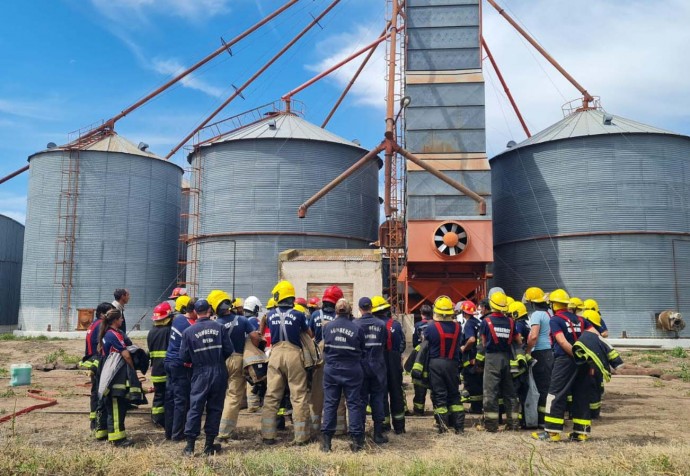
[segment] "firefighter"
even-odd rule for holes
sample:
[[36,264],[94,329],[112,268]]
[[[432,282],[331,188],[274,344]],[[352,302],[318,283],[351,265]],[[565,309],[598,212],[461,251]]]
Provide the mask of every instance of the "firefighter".
[[[310,315],[308,325],[314,336],[315,344],[322,347],[322,331],[325,324],[332,321],[336,318],[335,309],[335,305],[339,299],[343,298],[343,292],[338,286],[334,285],[325,288],[322,298],[323,305],[321,309],[317,309]],[[311,370],[310,408],[310,417],[312,433],[317,435],[321,429],[321,420],[324,401],[323,386],[323,366],[317,366]],[[345,403],[342,399],[339,407],[335,435],[343,435],[346,433],[346,418]]]
[[286,384],[290,390],[290,397],[293,407],[294,443],[299,445],[308,444],[311,431],[307,424],[309,412],[307,373],[304,367],[300,334],[305,331],[311,336],[304,314],[293,310],[295,294],[294,286],[289,281],[281,281],[274,288],[272,292],[278,307],[266,317],[271,336],[271,351],[267,379],[267,390],[262,411],[262,437],[265,444],[274,444],[276,440],[276,415]]
[[593,310],[599,314],[600,322],[595,328],[600,333],[601,337],[608,338],[609,334],[608,329],[605,322],[601,316],[598,304],[595,300],[590,298],[585,300],[583,304],[583,311],[589,310]]
[[[243,313],[259,336],[260,341],[257,347],[263,351],[266,343],[263,341],[259,332],[260,326],[262,307],[261,301],[255,296],[249,296],[244,300],[243,309]],[[261,406],[263,395],[265,391],[265,381],[259,384],[246,386],[247,410],[250,413],[257,413]]]
[[[432,321],[433,323],[433,312],[432,307],[427,304],[425,304],[420,307],[421,320],[414,325],[413,346],[416,350],[420,344],[421,344],[425,330]],[[425,404],[427,391],[427,387],[421,383],[414,383],[414,390],[413,407],[415,415],[424,416]]]
[[185,364],[180,355],[180,348],[183,332],[195,323],[197,319],[195,308],[196,299],[188,296],[183,296],[177,299],[176,305],[180,304],[180,312],[184,312],[173,319],[171,328],[170,339],[164,362],[167,378],[166,397],[171,403],[172,412],[166,412],[166,438],[175,441],[184,441],[184,428],[189,402],[191,387],[191,366]]
[[[377,444],[383,444],[388,442],[388,438],[383,434],[385,414],[384,409],[384,400],[387,390],[384,351],[388,338],[385,322],[372,315],[372,300],[367,297],[361,297],[358,304],[361,317],[354,322],[363,329],[365,337],[365,353],[362,360],[363,374],[363,381],[361,389],[361,396],[362,404],[370,406],[374,426],[373,441]],[[365,413],[362,421],[366,419]]]
[[546,404],[545,431],[532,433],[533,438],[546,441],[561,441],[560,432],[563,430],[567,396],[572,393],[573,400],[572,404],[573,432],[568,435],[572,441],[586,441],[589,437],[591,422],[589,405],[591,393],[591,383],[588,366],[577,366],[573,356],[573,345],[584,331],[593,328],[586,320],[567,311],[567,307],[570,297],[564,289],[557,289],[549,294],[549,300],[554,314],[550,320],[551,333],[554,340],[554,362]]
[[387,375],[388,398],[384,398],[384,407],[386,414],[386,421],[384,421],[384,432],[389,430],[392,416],[393,428],[396,434],[405,433],[405,401],[402,384],[402,377],[403,371],[401,357],[405,349],[405,336],[400,322],[392,318],[391,311],[391,306],[382,296],[373,296],[372,301],[372,311],[373,315],[383,320],[386,325],[388,337],[384,355],[386,363]]
[[348,429],[352,441],[351,449],[354,453],[364,448],[364,422],[365,416],[364,405],[361,399],[361,391],[363,379],[362,361],[365,349],[365,334],[363,329],[353,322],[352,307],[346,299],[340,298],[335,307],[337,318],[322,330],[325,363],[323,387],[324,391],[324,403],[322,431],[322,451],[327,452],[331,451],[331,440],[335,432],[338,408],[343,392],[346,396],[347,407],[350,415]]
[[546,406],[546,402],[554,360],[551,340],[550,323],[551,315],[544,291],[537,287],[529,287],[523,295],[523,302],[530,308],[531,312],[529,319],[530,332],[528,336],[525,352],[533,358],[532,375],[539,392],[538,413],[538,427],[543,429]]
[[568,303],[568,307],[567,308],[569,312],[576,315],[581,316],[584,309],[584,303],[580,298],[576,297],[571,297]]
[[80,367],[89,371],[91,382],[90,411],[89,416],[90,424],[90,428],[94,437],[98,440],[103,440],[107,438],[107,416],[101,401],[98,397],[99,375],[99,368],[101,361],[101,356],[98,351],[98,348],[100,327],[106,314],[109,310],[114,309],[113,305],[107,302],[103,302],[97,306],[95,314],[95,320],[90,326],[86,333],[85,340],[85,352],[81,362]]
[[170,339],[173,311],[167,302],[163,302],[155,307],[152,317],[153,327],[148,333],[147,338],[147,344],[150,360],[151,378],[154,388],[154,394],[151,412],[151,417],[154,424],[165,428],[166,416],[165,417],[166,410],[171,411],[169,401],[166,409],[166,386],[167,380],[164,363]]
[[308,313],[309,316],[314,315],[312,314],[320,309],[320,299],[317,297],[311,297],[313,298],[309,298],[307,305]]
[[[129,385],[127,385],[127,368],[121,368],[115,372],[112,378],[102,374],[103,384],[108,380],[107,390],[102,396],[107,416],[107,440],[117,447],[124,447],[131,446],[132,442],[127,438],[125,426],[126,413],[129,405],[127,399]],[[124,319],[120,310],[114,309],[108,311],[99,327],[98,349],[104,362],[102,369],[108,365],[105,361],[112,354],[119,354],[126,364],[125,367],[135,368],[132,357],[127,348],[121,329]]]
[[254,345],[258,346],[260,339],[259,333],[245,316],[234,314],[235,304],[230,295],[221,290],[213,290],[209,294],[207,299],[217,317],[215,321],[224,326],[230,337],[234,351],[225,362],[228,374],[227,386],[218,436],[221,440],[228,439],[234,436],[241,404],[246,392],[246,382],[244,377],[243,356],[246,338],[249,337]]
[[[512,373],[514,386],[519,402],[519,412],[518,416],[521,428],[526,428],[525,415],[525,404],[529,388],[529,374],[526,367],[519,367]],[[515,301],[509,305],[508,314],[514,321],[514,327],[515,333],[521,337],[522,345],[526,345],[530,331],[528,320],[528,312],[524,303],[520,301]]]
[[465,413],[460,397],[459,386],[459,370],[461,362],[460,344],[461,336],[461,326],[454,318],[455,314],[452,300],[447,296],[440,296],[435,300],[433,310],[433,323],[428,325],[424,332],[424,338],[429,344],[429,377],[434,414],[439,433],[444,433],[450,428],[454,429],[455,433],[459,434],[464,432]]
[[[591,377],[591,400],[589,406],[592,419],[598,419],[600,415],[604,390],[604,379],[601,373],[594,373]],[[601,317],[599,313],[591,308],[583,312],[582,317],[589,322],[598,333],[603,337],[602,332],[603,327]]]
[[198,318],[195,324],[184,331],[180,348],[180,356],[184,362],[192,362],[192,372],[190,402],[185,427],[186,446],[183,453],[186,457],[194,455],[195,442],[200,433],[202,414],[206,413],[204,426],[205,440],[203,451],[205,455],[213,455],[220,449],[213,444],[218,433],[223,409],[223,400],[226,390],[228,378],[226,364],[226,360],[233,354],[234,350],[229,330],[221,323],[210,319],[212,309],[208,301],[201,299],[194,304]]
[[513,320],[505,315],[508,311],[508,302],[507,297],[503,292],[497,291],[492,294],[488,304],[492,312],[482,320],[479,330],[481,342],[476,358],[478,365],[484,369],[483,393],[484,421],[484,430],[491,432],[498,432],[499,418],[499,397],[503,396],[507,418],[508,430],[519,430],[518,416],[519,404],[513,384],[513,380],[510,369],[513,342],[521,345],[521,337],[515,332]]
[[461,311],[466,321],[463,327],[461,351],[462,355],[462,371],[464,386],[464,391],[466,395],[464,402],[470,403],[469,413],[476,414],[483,414],[483,373],[476,368],[476,358],[478,343],[479,329],[481,322],[477,315],[477,308],[472,301],[466,300],[461,303]]

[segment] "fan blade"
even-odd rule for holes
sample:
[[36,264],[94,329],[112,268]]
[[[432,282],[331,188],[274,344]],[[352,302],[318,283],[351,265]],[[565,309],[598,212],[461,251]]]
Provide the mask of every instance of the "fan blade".
[[449,249],[449,252],[450,256],[455,256],[456,254],[455,247],[453,247]]
[[464,250],[466,246],[466,243],[459,242],[457,245],[457,247],[458,247],[460,251]]
[[443,225],[438,229],[441,230],[443,234],[444,234],[448,233],[448,230],[447,230],[445,225]]
[[459,225],[458,225],[454,223],[451,226],[451,231],[455,233],[460,229]]
[[462,240],[462,239],[467,238],[467,236],[466,232],[462,231],[464,232],[462,232],[458,234],[458,238]]
[[443,252],[448,248],[447,245],[444,244],[437,248],[441,252]]
[[435,236],[434,239],[436,241],[443,241],[443,236]]

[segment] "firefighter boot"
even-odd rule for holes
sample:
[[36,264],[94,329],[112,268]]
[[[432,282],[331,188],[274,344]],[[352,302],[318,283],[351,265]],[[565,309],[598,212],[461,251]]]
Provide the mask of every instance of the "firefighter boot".
[[405,419],[403,418],[401,419],[393,419],[393,428],[396,435],[406,433],[405,426]]
[[374,423],[374,431],[373,440],[375,444],[379,445],[381,444],[388,443],[389,441],[388,437],[386,437],[383,433],[383,424],[381,423]]
[[214,444],[214,437],[207,437],[205,443],[203,451],[204,455],[210,456],[215,454],[220,451],[220,445],[218,445]]
[[194,455],[195,443],[195,439],[193,438],[187,438],[186,443],[186,445],[183,451],[183,455],[189,457],[195,456]]
[[357,452],[361,451],[364,447],[364,434],[359,434],[361,435],[352,435],[351,438],[351,442],[350,447],[352,451],[353,452]]
[[321,451],[324,452],[330,452],[331,450],[332,435],[325,433],[322,434],[321,443]]
[[439,434],[444,433],[448,430],[449,422],[449,417],[447,413],[441,414],[436,413],[438,414],[435,414],[435,418]]
[[461,412],[456,412],[451,414],[450,419],[450,423],[456,434],[460,434],[464,433],[465,415],[465,411]]

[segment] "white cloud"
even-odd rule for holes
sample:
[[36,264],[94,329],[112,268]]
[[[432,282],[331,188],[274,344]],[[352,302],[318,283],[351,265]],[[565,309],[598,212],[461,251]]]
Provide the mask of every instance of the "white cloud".
[[25,223],[26,215],[26,202],[27,198],[26,196],[22,196],[7,192],[0,192],[0,214],[14,219],[23,224]]
[[54,105],[48,100],[34,101],[22,99],[6,99],[0,98],[0,114],[4,114],[19,117],[38,120],[54,120],[53,109]]
[[102,14],[111,20],[119,23],[124,26],[134,27],[142,23],[149,23],[149,15],[163,15],[181,17],[194,22],[198,22],[211,17],[229,12],[231,0],[101,0],[90,0],[95,8]]
[[[316,50],[320,52],[323,58],[318,63],[306,66],[308,70],[319,73],[326,70],[367,45],[379,37],[382,29],[380,24],[366,26],[358,25],[355,30],[330,37],[316,45]],[[385,76],[386,72],[385,59],[385,45],[381,43],[351,90],[349,95],[354,98],[355,104],[371,106],[381,109],[385,106],[386,87]],[[367,53],[363,53],[362,55],[332,73],[329,78],[341,87],[345,87],[349,82],[365,57]]]
[[[200,91],[210,96],[218,98],[226,96],[223,89],[212,85],[192,74],[187,76],[180,81],[182,85],[188,88]],[[161,59],[160,58],[152,60],[152,66],[155,71],[161,74],[171,77],[175,77],[187,68],[176,60],[174,59]]]

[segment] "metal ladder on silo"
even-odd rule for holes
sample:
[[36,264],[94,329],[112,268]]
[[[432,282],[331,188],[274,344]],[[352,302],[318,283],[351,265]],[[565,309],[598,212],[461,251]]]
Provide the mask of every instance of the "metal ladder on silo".
[[189,210],[182,211],[181,216],[188,219],[188,228],[185,232],[181,233],[180,239],[187,247],[187,251],[186,260],[178,262],[184,266],[186,271],[185,281],[178,283],[187,288],[187,292],[189,296],[197,296],[199,289],[198,277],[199,259],[199,248],[198,239],[200,228],[200,202],[202,169],[201,160],[201,156],[197,149],[194,158],[191,163],[191,167],[187,169],[191,174],[189,190]]
[[60,297],[58,331],[64,331],[70,330],[74,268],[74,260],[77,222],[77,209],[79,190],[79,159],[80,149],[70,147],[62,157],[61,172],[61,189],[58,204],[58,224],[56,248],[55,270],[54,283],[60,287]]

